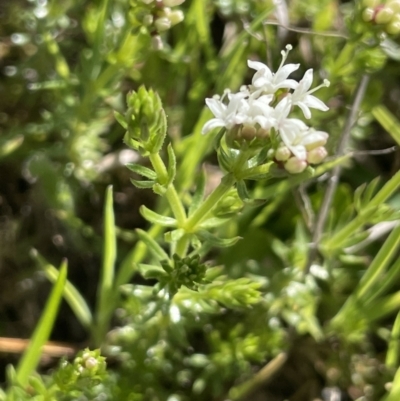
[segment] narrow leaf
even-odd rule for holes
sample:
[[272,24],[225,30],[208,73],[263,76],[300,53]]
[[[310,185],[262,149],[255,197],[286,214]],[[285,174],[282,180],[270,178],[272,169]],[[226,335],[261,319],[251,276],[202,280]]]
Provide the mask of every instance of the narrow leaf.
[[116,256],[116,240],[115,223],[113,207],[113,193],[112,186],[107,186],[104,212],[104,232],[103,255],[103,260],[97,297],[98,295],[97,315],[96,322],[97,326],[94,333],[97,345],[103,340],[103,337],[108,329],[109,321],[112,312],[110,308],[113,291],[114,272]]
[[203,229],[207,229],[219,226],[225,223],[230,219],[228,218],[222,218],[212,217],[214,218],[210,218],[202,222],[199,227]]
[[151,188],[154,186],[155,182],[153,181],[140,181],[132,179],[130,179],[131,183],[136,187],[140,189],[146,189]]
[[376,256],[365,274],[361,280],[359,289],[357,291],[357,297],[363,297],[374,284],[379,277],[383,272],[394,257],[400,248],[400,224],[395,228],[393,230]]
[[174,180],[176,175],[176,157],[172,146],[170,142],[167,148],[168,156],[168,170],[167,168],[168,174],[168,180],[167,185],[171,184]]
[[125,116],[124,116],[120,113],[116,111],[114,111],[114,116],[118,123],[126,130],[128,129],[128,125],[125,119]]
[[140,208],[140,212],[145,219],[154,224],[159,224],[165,227],[176,227],[177,223],[176,219],[170,217],[164,216],[163,216],[147,208],[146,206],[142,205]]
[[130,163],[126,164],[126,167],[133,172],[147,178],[151,180],[156,180],[157,178],[157,174],[152,170],[144,166],[134,163]]
[[136,231],[141,241],[145,244],[147,248],[156,259],[160,261],[164,260],[168,260],[169,258],[167,254],[161,247],[147,232],[140,229],[137,229]]
[[[85,300],[80,293],[76,288],[71,282],[67,280],[64,287],[63,294],[64,298],[71,308],[77,318],[80,322],[85,328],[89,328],[92,322],[92,315],[90,309],[87,304]],[[49,280],[54,284],[57,282],[60,272],[54,266],[49,263],[40,255],[35,251],[31,253],[34,255],[35,259],[39,264],[44,273]]]
[[396,368],[399,366],[400,344],[400,311],[396,318],[392,329],[392,333],[389,341],[385,364],[390,368]]
[[372,112],[373,115],[376,119],[382,126],[392,137],[399,146],[400,144],[400,122],[384,105],[375,106]]
[[200,231],[196,233],[196,235],[203,240],[207,241],[213,245],[219,247],[229,247],[235,244],[241,239],[243,239],[241,237],[225,238],[220,238],[214,235],[207,231]]
[[42,348],[43,346],[48,340],[54,325],[61,300],[62,300],[64,286],[66,281],[67,273],[67,263],[65,259],[60,268],[60,272],[46,304],[44,311],[35,329],[28,347],[22,357],[16,370],[16,379],[22,386],[26,386],[28,382],[29,376],[36,368],[40,359]]

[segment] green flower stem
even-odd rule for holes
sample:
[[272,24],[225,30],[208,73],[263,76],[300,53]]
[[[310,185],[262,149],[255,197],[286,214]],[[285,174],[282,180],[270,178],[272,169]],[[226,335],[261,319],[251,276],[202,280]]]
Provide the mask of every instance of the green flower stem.
[[[176,218],[179,227],[183,227],[185,224],[187,219],[185,211],[181,201],[173,184],[168,184],[166,192],[166,197],[168,201],[175,218]],[[158,176],[160,184],[165,184],[168,180],[168,173],[164,163],[162,159],[158,153],[154,153],[149,155],[150,160],[154,169]]]
[[219,185],[189,218],[184,228],[189,233],[194,232],[198,224],[202,222],[215,207],[221,199],[232,187],[236,182],[243,171],[245,165],[246,165],[251,154],[251,150],[242,150],[235,162],[231,172],[225,175],[222,179]]
[[190,235],[185,234],[176,244],[175,253],[182,258],[186,257],[189,247],[190,239]]
[[208,197],[200,206],[189,218],[186,223],[185,228],[186,232],[194,232],[198,224],[202,222],[214,208],[225,194],[232,188],[236,181],[234,174],[229,173],[223,177],[219,185]]

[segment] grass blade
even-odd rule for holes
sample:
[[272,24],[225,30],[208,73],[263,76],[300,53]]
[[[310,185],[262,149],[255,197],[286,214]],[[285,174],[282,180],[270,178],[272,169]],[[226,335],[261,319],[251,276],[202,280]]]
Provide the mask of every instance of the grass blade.
[[104,212],[104,232],[103,255],[103,260],[99,286],[98,287],[98,298],[97,311],[96,326],[93,331],[93,335],[95,344],[99,345],[103,339],[108,328],[109,320],[111,314],[110,305],[112,305],[114,277],[114,272],[116,256],[116,239],[115,220],[113,208],[113,193],[112,186],[108,186],[106,192]]
[[61,265],[59,275],[46,304],[44,311],[39,321],[31,338],[31,341],[27,349],[23,355],[18,365],[16,372],[16,380],[23,386],[27,385],[29,376],[36,368],[40,359],[42,348],[50,336],[57,314],[58,309],[62,298],[67,275],[67,263],[65,259]]

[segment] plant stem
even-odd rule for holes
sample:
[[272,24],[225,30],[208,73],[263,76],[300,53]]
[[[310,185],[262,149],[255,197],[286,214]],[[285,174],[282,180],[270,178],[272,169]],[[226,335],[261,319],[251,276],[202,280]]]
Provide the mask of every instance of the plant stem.
[[[317,217],[307,262],[305,272],[307,274],[318,253],[318,246],[320,242],[333,198],[337,188],[342,168],[341,165],[337,165],[332,171],[330,176],[325,194]],[[352,107],[339,142],[336,154],[339,157],[343,155],[347,146],[350,137],[351,129],[356,119],[356,117],[365,94],[369,80],[369,75],[365,74],[361,79],[357,89]]]
[[277,373],[282,367],[285,363],[287,359],[287,354],[283,352],[279,354],[259,371],[255,376],[247,381],[232,388],[229,392],[229,398],[233,401],[238,401],[243,399],[247,397],[252,394],[255,390],[263,385],[271,379],[273,375]]
[[[167,186],[166,194],[165,194],[168,201],[173,214],[177,221],[179,226],[181,227],[185,225],[187,219],[186,215],[185,210],[179,197],[174,185],[172,183]],[[161,184],[166,183],[168,179],[168,173],[164,163],[162,159],[158,153],[154,153],[149,155],[150,160],[155,171],[158,177]]]
[[190,235],[185,234],[176,244],[175,253],[182,258],[186,256],[188,251],[190,239]]
[[193,232],[198,224],[205,219],[218,203],[223,196],[230,190],[236,181],[236,177],[231,173],[227,173],[221,180],[220,184],[208,197],[192,215],[188,219],[185,226],[185,230],[188,232]]

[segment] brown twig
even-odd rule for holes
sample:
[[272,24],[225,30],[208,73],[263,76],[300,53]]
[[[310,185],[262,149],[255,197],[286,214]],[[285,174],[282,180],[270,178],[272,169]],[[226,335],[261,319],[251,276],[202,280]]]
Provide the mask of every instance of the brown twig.
[[[58,357],[67,356],[65,357],[70,357],[76,354],[79,348],[70,344],[58,342],[49,341],[42,347],[42,352],[43,356]],[[0,353],[8,353],[21,354],[25,351],[29,344],[30,340],[16,338],[0,337]]]
[[[337,188],[342,168],[341,165],[336,165],[333,169],[330,175],[325,193],[316,221],[306,267],[305,272],[307,274],[318,253],[318,245],[319,245],[332,201]],[[360,106],[365,94],[370,77],[369,75],[365,74],[361,79],[355,94],[354,101],[338,144],[336,156],[339,157],[345,154],[345,151],[349,141],[351,130],[358,114]]]

